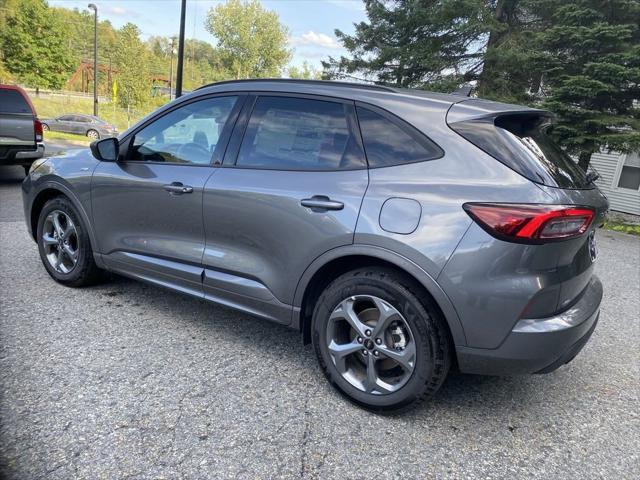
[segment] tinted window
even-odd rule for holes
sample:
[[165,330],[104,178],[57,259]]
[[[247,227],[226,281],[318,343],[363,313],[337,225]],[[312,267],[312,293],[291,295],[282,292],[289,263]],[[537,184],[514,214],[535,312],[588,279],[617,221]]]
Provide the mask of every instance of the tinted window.
[[564,188],[589,188],[594,186],[587,183],[585,174],[569,156],[553,142],[548,133],[550,125],[547,117],[536,114],[508,114],[492,118],[484,118],[450,124],[452,128],[468,140],[501,162],[532,181],[550,186]]
[[75,121],[75,117],[70,115],[64,115],[59,117],[58,116],[58,120],[63,121]]
[[209,164],[211,160],[224,126],[238,97],[216,97],[188,104],[173,111],[159,118],[135,134],[128,158],[128,160],[195,164],[204,165]]
[[441,157],[443,153],[439,147],[408,125],[402,127],[391,121],[380,114],[366,108],[358,107],[357,112],[367,158],[370,167],[382,167],[423,161]]
[[31,114],[32,112],[28,103],[19,91],[11,89],[4,89],[0,88],[0,111],[4,113],[26,113]]
[[636,153],[629,153],[626,157],[619,179],[618,184],[618,188],[625,188],[634,190],[638,190],[640,187],[640,154]]
[[347,120],[351,106],[342,103],[286,97],[259,97],[256,102],[237,160],[238,165],[248,167],[288,170],[331,170],[360,168],[364,167],[364,157],[356,139],[352,134]]
[[73,119],[73,121],[81,123],[89,123],[90,121],[90,119],[86,117],[80,116],[74,116]]

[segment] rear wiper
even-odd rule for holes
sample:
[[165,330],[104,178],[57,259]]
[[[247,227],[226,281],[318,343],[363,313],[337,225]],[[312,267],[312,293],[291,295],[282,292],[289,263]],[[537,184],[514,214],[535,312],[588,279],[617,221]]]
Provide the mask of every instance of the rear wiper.
[[595,182],[596,180],[600,178],[600,174],[596,171],[594,170],[590,170],[590,171],[586,173],[586,180],[587,184],[590,184]]

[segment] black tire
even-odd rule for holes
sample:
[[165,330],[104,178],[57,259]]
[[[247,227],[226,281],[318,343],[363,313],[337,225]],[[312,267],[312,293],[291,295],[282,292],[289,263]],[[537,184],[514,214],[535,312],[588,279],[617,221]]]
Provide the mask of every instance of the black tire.
[[[88,233],[85,225],[73,204],[65,196],[59,196],[48,201],[44,206],[39,215],[37,227],[37,243],[42,262],[49,275],[57,282],[70,287],[81,287],[95,284],[102,280],[105,272],[97,267],[95,263]],[[52,213],[57,211],[64,212],[74,223],[77,254],[76,263],[70,271],[66,273],[56,270],[47,257],[43,236],[46,218]]]
[[91,129],[86,132],[86,136],[94,140],[98,140],[101,138],[99,132],[93,129]]
[[48,125],[44,123],[42,123],[42,128],[44,132],[49,131],[50,129]]
[[[396,413],[411,408],[438,390],[446,378],[451,365],[451,343],[445,321],[432,299],[422,292],[412,279],[391,269],[383,268],[362,268],[344,274],[331,283],[322,294],[315,307],[312,322],[312,342],[321,367],[329,382],[349,400],[366,409],[380,413]],[[379,394],[369,393],[357,388],[345,379],[335,366],[326,341],[329,318],[336,307],[345,299],[357,296],[373,296],[383,300],[396,309],[403,317],[409,327],[414,340],[415,350],[414,368],[404,386],[391,393]]]

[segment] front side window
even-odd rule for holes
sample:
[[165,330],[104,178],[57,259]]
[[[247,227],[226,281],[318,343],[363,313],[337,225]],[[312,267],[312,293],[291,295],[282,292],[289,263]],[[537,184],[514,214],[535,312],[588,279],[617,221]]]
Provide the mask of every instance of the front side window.
[[330,170],[363,168],[365,164],[361,148],[348,124],[349,109],[354,107],[343,103],[297,98],[275,96],[270,98],[266,96],[257,98],[256,103],[243,140],[236,164],[242,167],[287,170]]
[[126,160],[185,164],[208,165],[211,160],[224,126],[238,98],[230,96],[211,98],[187,104],[159,118],[136,133]]
[[626,156],[620,175],[617,186],[620,188],[624,188],[634,190],[640,190],[640,153],[628,153]]
[[425,137],[424,139],[408,125],[403,128],[376,112],[367,108],[357,107],[357,113],[368,163],[372,168],[419,162],[441,157],[443,153],[438,146]]

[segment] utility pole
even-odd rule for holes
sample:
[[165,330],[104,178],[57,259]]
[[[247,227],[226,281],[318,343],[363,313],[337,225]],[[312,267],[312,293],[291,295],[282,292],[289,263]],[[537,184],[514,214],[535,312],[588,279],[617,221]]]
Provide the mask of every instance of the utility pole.
[[93,115],[96,116],[98,115],[98,103],[97,82],[98,74],[97,59],[98,55],[97,46],[97,21],[98,9],[96,5],[92,3],[88,4],[88,8],[94,11],[94,65],[93,72],[94,88]]
[[179,35],[178,52],[175,95],[176,99],[182,95],[183,64],[184,52],[185,22],[186,6],[186,0],[182,0],[181,5],[180,28]]
[[169,100],[170,102],[173,98],[173,94],[172,96],[173,90],[173,57],[175,54],[174,40],[173,37],[171,41],[170,54],[170,66],[169,87]]

